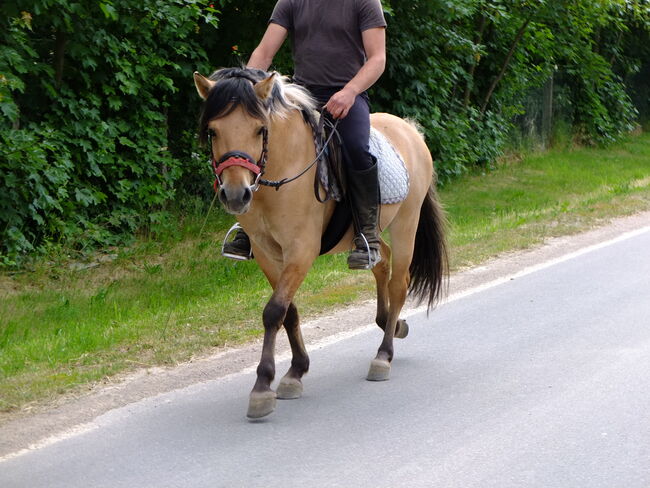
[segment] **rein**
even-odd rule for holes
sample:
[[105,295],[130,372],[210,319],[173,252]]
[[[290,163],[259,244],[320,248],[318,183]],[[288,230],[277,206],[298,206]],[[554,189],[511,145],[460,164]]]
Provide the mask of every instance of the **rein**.
[[[271,187],[276,188],[276,192],[283,185],[296,180],[306,173],[316,164],[320,161],[323,155],[332,139],[332,138],[336,131],[336,127],[338,126],[339,120],[337,119],[333,125],[330,135],[322,145],[314,160],[307,165],[301,172],[294,176],[289,178],[285,178],[277,181],[273,181],[261,179],[258,184]],[[325,120],[325,116],[321,114],[317,130],[317,134],[322,134]]]
[[[210,146],[212,164],[215,177],[214,188],[216,193],[218,187],[222,185],[221,178],[222,172],[229,167],[234,166],[238,166],[243,167],[255,174],[255,181],[253,185],[253,191],[257,191],[260,185],[271,187],[279,190],[281,186],[296,180],[309,171],[313,166],[319,162],[336,132],[339,121],[338,118],[332,125],[331,132],[314,159],[297,175],[279,180],[267,180],[261,178],[265,171],[265,167],[268,159],[268,128],[263,126],[262,133],[263,139],[262,146],[262,150],[257,162],[247,153],[240,151],[230,151],[226,153],[217,161],[214,157],[212,150],[212,139],[210,134],[208,134],[208,142]],[[326,119],[324,115],[321,115],[316,131],[319,135],[323,133],[323,130]]]

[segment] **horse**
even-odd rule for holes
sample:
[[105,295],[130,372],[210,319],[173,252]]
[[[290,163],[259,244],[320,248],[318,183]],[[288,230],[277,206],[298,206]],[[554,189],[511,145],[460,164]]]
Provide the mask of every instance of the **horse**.
[[[318,158],[313,125],[317,106],[308,91],[280,74],[244,68],[222,68],[208,77],[194,72],[195,87],[203,101],[198,134],[202,142],[209,143],[216,176],[215,189],[226,212],[233,214],[250,238],[254,258],[274,290],[262,313],[264,332],[262,351],[255,383],[250,394],[247,415],[251,420],[264,417],[276,410],[276,399],[297,399],[303,394],[302,378],[309,368],[309,359],[302,336],[294,296],[320,252],[322,235],[334,212],[335,204],[332,200],[322,202],[313,189],[316,167],[307,165]],[[394,350],[393,339],[407,337],[409,324],[398,317],[409,293],[421,301],[427,300],[429,310],[441,296],[448,270],[445,237],[445,214],[437,198],[435,173],[431,154],[415,124],[386,113],[373,113],[370,124],[385,136],[402,157],[410,179],[408,193],[403,202],[381,206],[379,227],[389,233],[390,245],[381,238],[381,261],[372,269],[376,282],[377,303],[376,323],[384,332],[382,341],[368,371],[367,380],[382,381],[389,379]],[[271,387],[275,375],[275,337],[283,325],[292,351],[291,365],[274,392]],[[329,254],[351,250],[354,231],[351,225],[341,240],[330,250]],[[250,154],[261,154],[256,161]]]

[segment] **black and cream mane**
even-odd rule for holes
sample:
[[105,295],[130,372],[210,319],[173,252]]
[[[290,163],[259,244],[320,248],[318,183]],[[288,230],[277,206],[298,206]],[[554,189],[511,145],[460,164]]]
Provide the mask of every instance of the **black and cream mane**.
[[254,84],[266,79],[271,74],[262,70],[245,68],[224,68],[213,72],[209,79],[217,83],[209,93],[200,116],[199,131],[201,141],[205,142],[207,135],[207,127],[210,120],[226,116],[240,106],[252,117],[266,121],[275,118],[285,118],[292,110],[298,110],[303,113],[305,120],[314,127],[314,111],[316,107],[316,103],[307,90],[300,86],[290,82],[288,77],[276,75],[271,93],[267,100],[263,101],[257,96],[253,88]]

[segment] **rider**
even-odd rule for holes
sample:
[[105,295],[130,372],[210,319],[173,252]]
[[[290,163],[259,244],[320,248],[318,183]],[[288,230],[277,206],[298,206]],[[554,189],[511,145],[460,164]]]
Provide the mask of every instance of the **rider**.
[[[258,47],[253,51],[247,67],[268,70],[275,55],[289,34],[292,42],[295,73],[294,81],[306,87],[315,98],[334,119],[339,119],[338,128],[343,144],[343,154],[347,171],[348,189],[356,234],[354,241],[355,247],[347,258],[350,269],[370,269],[380,261],[380,241],[377,230],[379,192],[376,161],[369,152],[370,114],[369,100],[366,90],[376,82],[384,71],[386,55],[385,44],[385,22],[380,0],[279,0],[274,9],[266,31]],[[250,255],[250,243],[247,236],[240,230],[234,240],[224,246],[224,253],[245,257]]]

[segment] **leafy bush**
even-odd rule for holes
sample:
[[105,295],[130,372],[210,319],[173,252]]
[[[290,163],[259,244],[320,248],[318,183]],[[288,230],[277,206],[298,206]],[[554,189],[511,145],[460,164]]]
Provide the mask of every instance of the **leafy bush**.
[[218,11],[206,0],[180,0],[161,2],[127,0],[77,3],[60,0],[38,0],[4,4],[0,9],[4,22],[0,55],[1,89],[0,109],[5,116],[0,123],[1,136],[0,223],[4,264],[10,264],[48,239],[65,239],[79,247],[110,244],[130,236],[142,225],[156,225],[164,220],[164,206],[175,194],[175,185],[192,150],[194,140],[185,140],[182,147],[170,148],[171,135],[193,129],[197,109],[190,77],[196,66],[209,66],[206,50],[216,28]]
[[[0,3],[0,237],[0,264],[12,265],[51,242],[81,249],[124,242],[140,229],[157,230],[168,221],[167,205],[175,199],[182,201],[210,197],[209,174],[204,151],[197,149],[195,130],[199,101],[191,81],[191,73],[244,63],[261,37],[275,1],[235,2],[228,0],[99,0],[95,2],[61,0],[11,0]],[[556,111],[589,144],[612,141],[631,127],[637,114],[622,80],[634,85],[636,93],[648,93],[648,77],[633,77],[647,67],[650,51],[650,6],[648,0],[429,0],[383,1],[388,20],[388,63],[386,73],[372,91],[374,109],[416,119],[423,128],[443,182],[476,165],[489,166],[499,157],[512,131],[513,121],[525,111],[526,97],[554,76]],[[275,58],[275,69],[291,73],[289,42]],[[636,96],[636,105],[647,107],[647,101]]]

